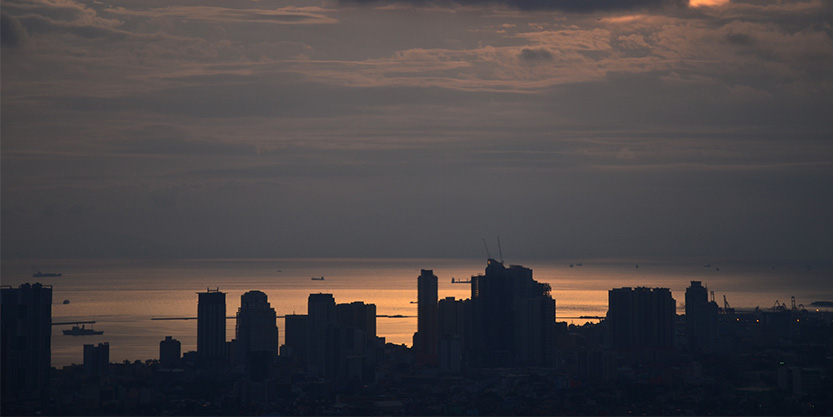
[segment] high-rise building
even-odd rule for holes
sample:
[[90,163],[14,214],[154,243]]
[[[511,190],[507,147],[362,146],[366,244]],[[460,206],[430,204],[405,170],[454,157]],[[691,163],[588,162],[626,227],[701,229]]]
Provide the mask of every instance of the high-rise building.
[[83,347],[83,366],[84,374],[88,377],[98,378],[108,373],[109,365],[109,345],[106,341],[105,343],[99,343],[97,346],[92,344],[85,344]]
[[702,285],[700,281],[691,281],[691,285],[686,290],[685,296],[686,326],[686,334],[687,344],[689,349],[695,351],[711,352],[716,348],[719,330],[718,329],[718,307],[716,303],[708,300],[708,289]]
[[438,289],[438,277],[434,275],[432,270],[427,270],[423,269],[418,279],[418,328],[417,332],[414,336],[414,348],[418,357],[422,362],[435,364],[437,360],[438,338],[437,315]]
[[362,302],[336,304],[336,313],[337,327],[335,345],[335,364],[336,370],[335,374],[336,382],[343,385],[352,382],[372,382],[375,372],[375,366],[377,353],[376,322],[376,306],[372,304],[366,304]]
[[439,371],[446,373],[456,373],[461,371],[465,361],[464,354],[468,350],[470,304],[469,300],[457,300],[453,297],[449,297],[439,300],[437,312],[439,343],[438,355],[439,361]]
[[0,321],[2,328],[0,332],[0,343],[2,347],[0,355],[2,398],[3,402],[41,398],[42,390],[48,383],[51,364],[51,321],[52,287],[48,285],[25,283],[16,288],[6,287],[0,289]]
[[180,365],[181,355],[181,342],[171,336],[166,336],[164,340],[160,342],[160,363],[163,368],[175,368]]
[[307,319],[308,325],[307,365],[309,375],[333,378],[334,368],[334,334],[336,327],[336,310],[334,296],[330,294],[309,294]]
[[209,366],[225,362],[226,358],[226,294],[218,290],[209,290],[198,294],[197,352],[198,360],[204,365]]
[[444,338],[455,337],[462,339],[466,338],[467,324],[468,326],[467,300],[457,300],[453,297],[448,297],[439,300],[437,309],[438,333],[440,339]]
[[237,313],[235,354],[237,363],[243,363],[247,361],[246,357],[255,352],[267,352],[259,356],[270,357],[271,363],[278,352],[278,332],[276,311],[271,306],[265,293],[256,290],[247,292],[241,296],[241,304]]
[[551,297],[549,284],[536,282],[533,278],[531,269],[516,265],[505,267],[503,263],[489,258],[484,275],[473,276],[471,284],[472,304],[470,353],[472,362],[477,366],[550,365],[554,362],[555,344],[555,300]]
[[307,350],[309,336],[308,327],[308,316],[304,314],[287,314],[285,318],[284,326],[285,330],[284,339],[284,344],[281,350],[281,356],[287,356],[295,364],[306,364]]
[[336,311],[337,323],[342,326],[351,327],[362,332],[362,337],[368,341],[376,340],[376,304],[366,304],[363,302],[357,301],[352,303],[336,304]]
[[607,318],[610,335],[611,347],[618,350],[660,349],[669,349],[673,347],[674,339],[675,302],[668,288],[624,287],[615,289],[609,290],[609,307]]

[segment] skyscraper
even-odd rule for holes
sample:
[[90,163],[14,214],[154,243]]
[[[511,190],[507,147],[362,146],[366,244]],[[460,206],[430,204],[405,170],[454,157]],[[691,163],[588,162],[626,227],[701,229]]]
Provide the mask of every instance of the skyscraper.
[[555,350],[555,300],[551,297],[549,284],[536,282],[533,278],[531,269],[516,265],[505,267],[503,263],[489,258],[484,275],[473,276],[471,284],[472,308],[470,353],[474,364],[482,366],[543,365],[553,364]]
[[25,283],[16,288],[7,287],[0,289],[0,322],[2,326],[0,333],[0,342],[2,349],[0,356],[2,396],[2,402],[40,398],[42,389],[47,385],[51,363],[51,321],[52,287],[48,285]]
[[208,289],[205,293],[198,293],[197,353],[198,359],[203,366],[212,366],[225,361],[226,348],[226,294],[217,290]]
[[236,359],[238,363],[244,363],[248,354],[255,352],[266,352],[265,356],[276,356],[278,351],[278,332],[276,311],[271,306],[265,293],[256,290],[247,292],[241,296],[241,305],[237,313],[236,330]]
[[674,338],[675,302],[668,288],[624,287],[615,289],[609,290],[609,307],[607,318],[610,334],[611,347],[618,350],[659,349],[669,349],[673,347]]
[[181,354],[181,342],[171,337],[173,336],[166,336],[164,340],[160,342],[160,363],[163,368],[174,368],[180,366]]
[[289,314],[285,316],[285,328],[284,345],[281,349],[281,355],[289,357],[292,362],[297,365],[306,365],[307,350],[309,336],[308,325],[308,316],[304,314]]
[[109,343],[105,342],[106,343],[99,343],[97,346],[92,344],[85,344],[83,347],[83,366],[84,372],[87,377],[93,377],[98,378],[108,373],[109,367]]
[[307,355],[308,374],[315,376],[320,376],[332,378],[334,374],[334,334],[336,326],[336,310],[334,296],[330,294],[309,294],[307,319],[309,340]]
[[447,297],[438,301],[437,314],[439,342],[438,352],[439,368],[440,372],[455,373],[462,370],[464,361],[464,354],[468,348],[468,338],[470,307],[470,300],[457,300],[453,297]]
[[342,384],[353,382],[361,382],[365,383],[372,382],[375,372],[375,365],[377,353],[376,324],[376,305],[357,301],[352,303],[336,304],[336,311],[337,328],[335,344],[336,382]]
[[423,269],[418,279],[418,328],[417,332],[414,336],[414,347],[420,360],[426,363],[436,363],[437,359],[438,339],[437,314],[438,290],[438,277],[434,275],[432,270],[427,270]]
[[709,352],[716,348],[718,335],[718,307],[716,303],[708,300],[708,289],[702,285],[700,281],[691,281],[691,285],[686,290],[685,296],[686,326],[686,333],[687,345],[690,350]]

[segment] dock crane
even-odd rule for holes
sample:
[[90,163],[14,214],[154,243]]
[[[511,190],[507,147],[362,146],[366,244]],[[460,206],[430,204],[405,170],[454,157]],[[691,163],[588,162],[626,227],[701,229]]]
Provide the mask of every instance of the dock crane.
[[726,298],[726,296],[724,293],[723,298],[723,303],[724,305],[723,310],[725,314],[732,314],[735,312],[734,308],[731,308]]

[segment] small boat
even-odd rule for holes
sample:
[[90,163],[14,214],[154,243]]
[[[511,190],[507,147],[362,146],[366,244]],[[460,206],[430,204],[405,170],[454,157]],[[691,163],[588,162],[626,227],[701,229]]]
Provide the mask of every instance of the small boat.
[[80,326],[74,325],[71,329],[67,329],[63,330],[63,335],[74,335],[72,336],[81,335],[99,335],[103,334],[103,331],[97,331],[93,329],[86,329],[84,324]]
[[63,300],[63,304],[70,304],[70,301],[68,299],[64,299],[66,300]]
[[312,277],[311,280],[318,281],[322,281],[326,279],[322,276],[320,277]]
[[572,268],[574,267],[574,264],[570,263],[572,264],[569,264],[569,267]]
[[37,270],[37,272],[31,275],[35,278],[52,277],[59,277],[63,275],[60,273],[41,272],[40,270]]

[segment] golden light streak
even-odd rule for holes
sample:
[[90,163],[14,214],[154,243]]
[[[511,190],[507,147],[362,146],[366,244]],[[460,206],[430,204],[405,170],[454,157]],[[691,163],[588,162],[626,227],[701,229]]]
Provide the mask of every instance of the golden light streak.
[[703,7],[701,6],[712,7],[721,6],[729,2],[731,0],[689,0],[689,5],[692,7]]

